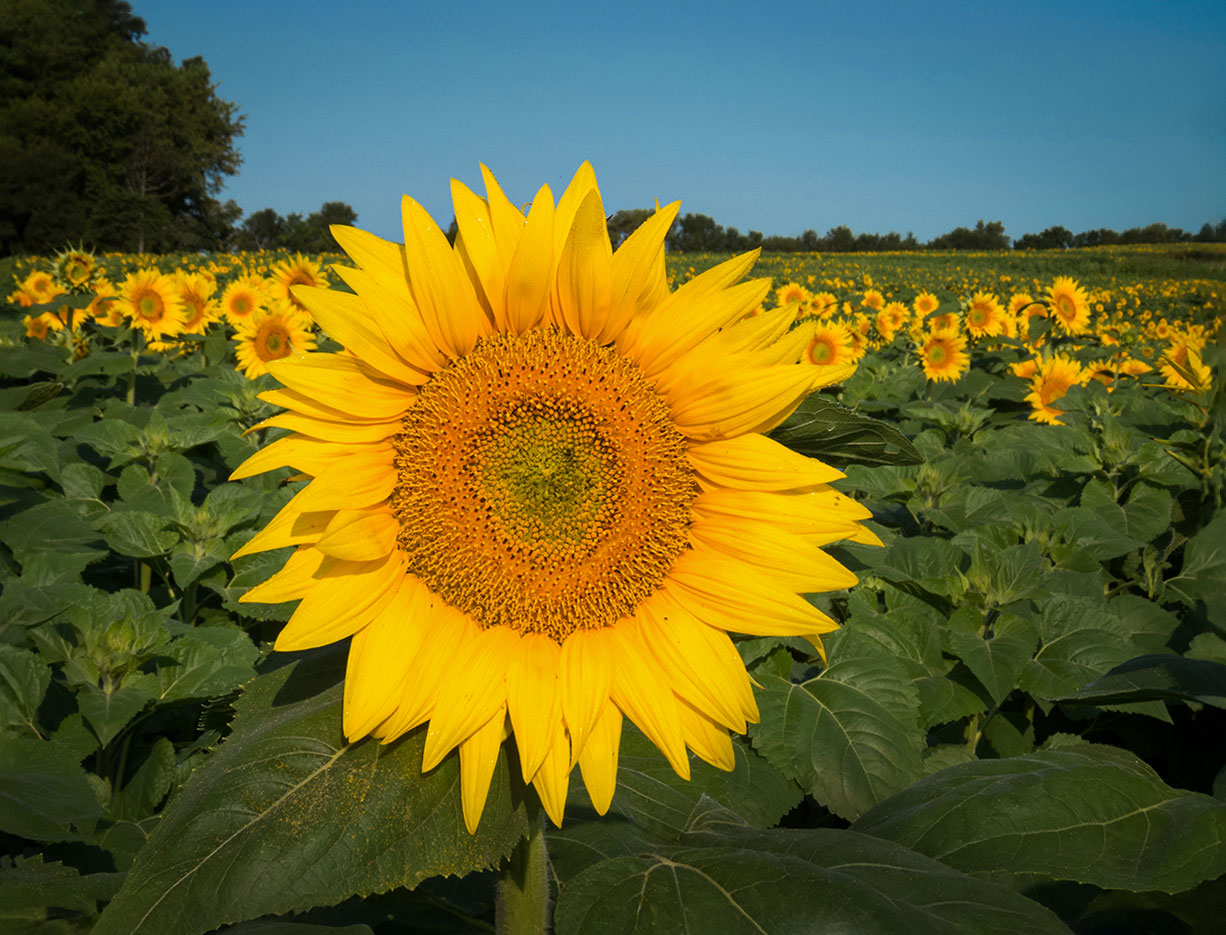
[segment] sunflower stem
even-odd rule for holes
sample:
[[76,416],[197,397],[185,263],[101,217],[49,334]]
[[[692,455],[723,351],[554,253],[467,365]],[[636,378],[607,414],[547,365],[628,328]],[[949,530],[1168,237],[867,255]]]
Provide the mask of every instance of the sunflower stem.
[[503,863],[496,886],[496,934],[501,935],[541,935],[548,931],[549,902],[548,897],[548,862],[543,815],[530,825],[528,835],[519,842],[508,860]]

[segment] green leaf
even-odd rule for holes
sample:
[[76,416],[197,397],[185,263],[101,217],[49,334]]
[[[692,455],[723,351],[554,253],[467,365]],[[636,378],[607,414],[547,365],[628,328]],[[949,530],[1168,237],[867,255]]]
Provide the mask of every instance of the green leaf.
[[156,739],[145,761],[114,795],[112,803],[112,816],[117,819],[135,820],[151,815],[170,790],[175,774],[176,759],[174,745],[168,738],[163,736]]
[[947,634],[950,651],[961,660],[985,688],[994,703],[999,704],[1012,690],[1022,669],[1034,653],[1036,637],[1031,626],[1020,620],[1014,625],[1010,625],[1011,618],[1006,615],[997,623],[996,635],[986,639],[980,634],[983,624],[982,613],[972,608],[962,608],[950,619]]
[[149,558],[165,555],[179,539],[178,532],[166,529],[169,520],[154,514],[136,510],[110,512],[104,523],[107,544],[117,553],[138,558]]
[[678,846],[654,846],[632,856],[618,856],[591,865],[561,885],[554,921],[558,935],[628,935],[632,933],[711,932],[760,935],[765,932],[905,932],[909,935],[1052,935],[1069,931],[1052,912],[1001,885],[969,877],[902,847],[849,831],[821,829],[759,831],[737,826],[715,814],[707,826],[684,836]]
[[1147,701],[1193,701],[1226,708],[1226,664],[1165,654],[1152,654],[1134,658],[1114,668],[1107,674],[1074,693],[1050,700],[1068,704],[1115,705]]
[[14,557],[25,567],[40,558],[43,562],[43,568],[60,567],[74,575],[89,563],[105,555],[100,534],[66,503],[60,500],[50,500],[25,510],[0,524],[0,539],[12,549]]
[[1183,565],[1178,576],[1166,581],[1167,588],[1188,604],[1194,606],[1199,602],[1204,602],[1210,609],[1212,619],[1220,622],[1224,621],[1221,598],[1226,592],[1226,512],[1219,512],[1210,523],[1200,530],[1184,547]]
[[123,878],[122,873],[98,873],[81,876],[76,869],[57,862],[44,863],[42,854],[29,857],[17,857],[10,865],[0,861],[0,918],[23,911],[48,909],[74,911],[92,915],[96,910],[98,901],[110,898],[118,888]]
[[850,464],[873,465],[893,465],[920,464],[923,459],[908,439],[891,426],[843,407],[815,393],[805,399],[785,423],[771,433],[772,437],[793,450],[840,468]]
[[[799,788],[787,780],[775,767],[742,743],[734,741],[736,764],[733,771],[725,772],[691,756],[691,778],[688,782],[677,776],[658,749],[630,724],[624,727],[619,751],[617,785],[610,812],[628,817],[641,827],[657,835],[676,836],[689,824],[702,796],[706,796],[730,810],[755,827],[771,827],[803,798]],[[586,796],[572,785],[572,803],[582,808]]]
[[181,541],[172,547],[169,563],[176,584],[181,588],[185,588],[203,574],[227,560],[231,552],[223,540],[215,539],[205,541],[185,542]]
[[845,818],[853,818],[921,776],[924,739],[918,723],[919,699],[900,661],[888,657],[872,658],[859,657],[832,664],[821,676],[799,686],[769,675],[760,679],[765,690],[758,696],[762,722],[750,729],[754,746],[763,756],[832,811]]
[[1057,597],[1046,601],[1039,623],[1041,642],[1033,660],[1026,663],[1018,680],[1020,686],[1035,697],[1044,700],[1071,694],[1135,655],[1119,618],[1109,612],[1104,604],[1082,599]]
[[1111,747],[1077,743],[1010,759],[979,761],[956,765],[920,781],[872,809],[855,822],[852,829],[900,843],[967,873],[1033,874],[1046,878],[1093,884],[1107,889],[1181,891],[1226,872],[1226,805],[1208,796],[1171,789],[1145,764],[1129,752]]
[[83,428],[74,436],[73,441],[78,444],[84,444],[110,459],[109,468],[115,468],[143,454],[141,443],[143,435],[140,429],[130,423],[117,418],[110,418],[101,420]]
[[177,793],[132,868],[122,890],[104,912],[92,935],[198,935],[225,923],[330,904],[417,883],[431,876],[465,873],[497,864],[527,831],[529,818],[523,787],[513,786],[505,757],[501,753],[478,832],[469,836],[461,816],[458,759],[454,752],[426,776],[420,773],[424,727],[387,746],[370,739],[347,745],[341,732],[343,653],[332,651],[298,659],[253,681],[239,700],[232,733]]
[[81,714],[97,734],[100,744],[105,747],[152,698],[151,693],[138,685],[127,685],[107,691],[95,685],[86,685],[78,692],[77,699]]
[[1115,504],[1108,506],[1097,506],[1093,509],[1082,507],[1072,507],[1059,511],[1052,519],[1052,527],[1055,534],[1070,546],[1100,561],[1105,561],[1127,553],[1144,545],[1143,541],[1128,535],[1124,509]]
[[0,726],[33,725],[36,720],[36,713],[50,683],[51,669],[32,652],[13,646],[0,644]]
[[23,473],[46,473],[54,479],[58,474],[59,461],[56,441],[38,420],[26,414],[17,412],[0,412],[0,469]]
[[51,741],[0,735],[0,830],[35,841],[75,841],[79,836],[70,828],[95,821],[100,812],[99,803],[74,752]]
[[159,663],[156,671],[157,687],[157,700],[161,702],[210,697],[227,693],[255,676],[254,665],[259,656],[259,651],[245,632],[235,627],[223,626],[191,626],[171,622],[167,627],[177,637],[159,652]]

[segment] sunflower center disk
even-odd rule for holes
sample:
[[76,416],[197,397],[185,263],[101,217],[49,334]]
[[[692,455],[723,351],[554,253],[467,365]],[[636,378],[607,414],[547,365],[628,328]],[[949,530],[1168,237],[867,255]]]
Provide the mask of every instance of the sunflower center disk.
[[394,440],[397,483],[390,502],[401,524],[397,542],[409,558],[409,571],[421,577],[435,593],[485,626],[506,625],[522,632],[544,633],[560,642],[575,629],[607,626],[629,613],[661,584],[675,559],[686,549],[690,510],[697,488],[681,434],[635,364],[593,341],[546,330],[518,336],[499,334],[487,338],[424,386]]

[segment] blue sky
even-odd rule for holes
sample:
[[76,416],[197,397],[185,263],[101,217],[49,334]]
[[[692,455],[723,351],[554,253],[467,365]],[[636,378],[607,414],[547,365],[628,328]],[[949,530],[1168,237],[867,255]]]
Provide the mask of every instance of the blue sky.
[[203,55],[223,96],[246,114],[242,167],[223,192],[248,211],[311,212],[330,199],[351,203],[362,227],[399,241],[399,196],[411,193],[445,227],[451,217],[448,180],[454,176],[480,192],[479,162],[490,166],[513,201],[527,202],[543,182],[559,193],[583,159],[593,162],[608,212],[675,200],[728,226],[787,236],[847,223],[855,231],[912,231],[922,240],[979,219],[1002,220],[1013,238],[1059,223],[1073,230],[1132,227],[1157,221],[1193,230],[1226,214],[1226,2],[905,3],[882,0],[874,4],[681,2],[596,4],[588,11],[571,2],[338,3],[132,0],[150,30],[145,41],[166,46],[176,59]]

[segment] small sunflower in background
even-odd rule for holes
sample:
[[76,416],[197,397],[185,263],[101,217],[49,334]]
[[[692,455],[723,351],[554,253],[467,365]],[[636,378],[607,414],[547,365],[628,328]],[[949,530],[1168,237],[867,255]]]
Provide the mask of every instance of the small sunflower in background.
[[237,327],[239,323],[248,319],[258,310],[266,306],[269,299],[264,280],[256,274],[244,274],[232,281],[223,292],[220,302],[221,312],[232,326]]
[[1075,279],[1068,277],[1056,277],[1047,293],[1048,305],[1058,324],[1064,332],[1070,335],[1078,335],[1086,333],[1090,330],[1090,307],[1086,290],[1080,287]]
[[274,300],[269,308],[259,308],[252,314],[235,325],[237,369],[242,371],[250,380],[268,372],[269,362],[312,351],[316,346],[307,315],[286,301]]
[[936,382],[946,381],[951,382],[956,381],[969,370],[970,358],[966,352],[967,338],[955,332],[945,330],[929,332],[918,346],[918,351],[922,368],[927,379]]
[[842,474],[767,437],[813,389],[850,376],[855,366],[817,368],[799,363],[817,323],[792,329],[796,308],[745,318],[767,295],[770,280],[742,281],[758,252],[733,257],[669,291],[662,244],[680,205],[662,207],[612,252],[595,173],[585,163],[559,200],[544,185],[524,216],[484,167],[486,197],[451,183],[459,234],[453,246],[417,201],[403,199],[404,245],[349,227],[332,230],[355,266],[334,268],[353,293],[297,286],[294,295],[344,351],[269,361],[268,371],[285,386],[260,397],[289,411],[260,424],[293,430],[240,465],[236,479],[288,465],[311,480],[236,556],[295,545],[284,569],[243,596],[245,601],[301,601],[275,643],[278,650],[306,649],[350,638],[342,727],[350,741],[371,734],[386,743],[428,721],[422,769],[429,770],[458,748],[464,821],[476,830],[503,739],[513,735],[522,771],[555,823],[561,823],[571,772],[578,765],[595,809],[607,811],[614,791],[623,717],[636,723],[682,777],[690,776],[687,750],[725,770],[735,765],[731,737],[759,718],[751,683],[728,632],[803,635],[816,644],[837,625],[800,595],[849,587],[856,577],[818,548],[843,539],[878,541],[862,524],[869,512],[828,485]]
[[128,275],[118,288],[118,308],[133,325],[141,330],[149,341],[160,341],[167,337],[172,337],[182,331],[184,316],[184,306],[175,277],[162,273],[158,268],[144,268]]
[[824,291],[814,295],[811,301],[811,307],[815,316],[824,319],[829,319],[832,314],[838,309],[838,301],[836,297],[832,292]]
[[912,307],[917,317],[924,318],[936,311],[940,304],[937,298],[931,292],[921,292],[915,297]]
[[1031,378],[1031,391],[1024,399],[1032,405],[1032,412],[1028,415],[1029,419],[1047,424],[1063,425],[1059,418],[1064,411],[1052,406],[1053,402],[1065,396],[1070,388],[1085,383],[1089,375],[1077,360],[1062,354],[1055,354],[1041,362]]
[[307,309],[293,293],[294,286],[327,287],[329,283],[321,270],[320,264],[298,253],[292,258],[275,264],[270,271],[271,293],[274,298],[282,299],[303,311]]
[[970,299],[964,315],[964,321],[967,333],[974,338],[980,338],[1002,334],[1005,330],[1005,313],[994,293],[977,292]]
[[804,359],[815,366],[828,366],[841,367],[854,362],[852,337],[847,327],[840,322],[824,321],[818,326],[805,350]]
[[875,311],[880,311],[884,307],[885,301],[885,297],[879,290],[869,288],[865,291],[861,303],[862,307],[871,309]]
[[93,281],[100,272],[95,254],[80,247],[68,247],[54,257],[52,262],[56,277],[69,291],[77,293],[89,292]]
[[181,333],[190,334],[205,334],[210,324],[217,319],[217,304],[212,297],[216,290],[216,282],[212,277],[199,273],[179,270],[176,277],[180,298],[184,305],[183,324]]

